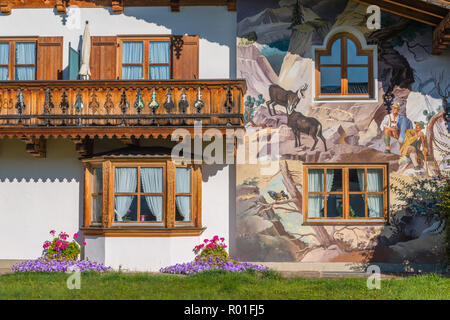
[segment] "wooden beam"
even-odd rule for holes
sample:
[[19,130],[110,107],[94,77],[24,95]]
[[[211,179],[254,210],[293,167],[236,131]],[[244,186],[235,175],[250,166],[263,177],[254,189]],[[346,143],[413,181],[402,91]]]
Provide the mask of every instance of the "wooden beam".
[[170,0],[170,5],[172,13],[173,12],[179,12],[180,10],[180,5],[179,0]]
[[26,143],[26,151],[32,155],[33,157],[40,158],[45,158],[46,156],[46,142],[45,138],[41,137],[38,138],[34,137],[23,137],[20,139]]
[[435,29],[433,33],[432,52],[432,54],[436,54],[437,55],[441,54],[448,46],[450,43],[450,11],[447,15]]
[[0,11],[2,14],[9,15],[11,14],[11,5],[9,1],[0,1]]
[[396,1],[390,0],[354,0],[360,3],[367,5],[375,5],[379,6],[381,10],[413,20],[429,25],[436,27],[446,15],[448,12],[448,10],[439,6],[415,0],[400,0]]
[[119,0],[117,1],[112,1],[112,9],[113,13],[118,14],[120,14],[124,12],[124,7],[123,0]]
[[79,137],[75,138],[72,138],[72,140],[75,144],[75,148],[78,153],[82,156],[88,156],[92,154],[93,148],[93,140],[87,137],[83,138],[84,137]]
[[67,4],[68,1],[66,0],[57,0],[56,3],[55,7],[57,12],[60,14],[66,14]]

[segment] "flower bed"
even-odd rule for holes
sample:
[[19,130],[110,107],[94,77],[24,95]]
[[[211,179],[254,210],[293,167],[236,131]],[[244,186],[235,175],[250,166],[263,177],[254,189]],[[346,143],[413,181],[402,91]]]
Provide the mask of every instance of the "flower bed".
[[[50,233],[53,237],[53,241],[45,241],[43,245],[43,252],[42,257],[34,260],[29,260],[21,262],[13,266],[12,269],[15,272],[56,272],[77,271],[81,272],[92,271],[102,273],[111,269],[111,268],[92,261],[78,260],[81,248],[77,241],[79,237],[78,233],[74,233],[72,242],[68,242],[69,235],[63,231],[57,236],[55,236],[56,231],[51,229]],[[83,246],[86,246],[86,242],[82,241]]]
[[30,260],[24,261],[13,266],[12,269],[15,272],[65,272],[69,270],[74,271],[84,272],[91,271],[98,272],[102,273],[110,270],[110,267],[105,266],[101,264],[92,261],[80,260],[54,259],[52,259],[42,257],[35,260]]
[[224,242],[224,238],[220,238],[216,235],[212,240],[205,239],[203,244],[196,246],[193,250],[196,255],[194,261],[182,264],[178,264],[160,269],[160,272],[172,274],[184,274],[188,275],[210,270],[219,270],[231,272],[243,272],[251,270],[262,272],[268,270],[269,268],[265,266],[244,262],[240,262],[239,259],[235,260],[231,259],[225,249],[227,247]]

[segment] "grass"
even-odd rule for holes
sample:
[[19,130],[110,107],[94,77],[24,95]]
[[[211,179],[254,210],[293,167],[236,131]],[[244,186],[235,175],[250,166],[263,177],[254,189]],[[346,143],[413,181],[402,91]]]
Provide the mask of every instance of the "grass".
[[137,300],[144,299],[161,300],[170,299],[195,300],[204,299],[243,300],[252,299],[257,300],[272,299],[284,300],[293,299],[297,300],[310,299],[370,299],[450,299],[450,279],[435,274],[410,277],[402,279],[381,280],[381,290],[369,290],[366,286],[366,279],[360,278],[325,279],[283,278],[274,272],[266,272],[262,275],[251,272],[239,274],[214,271],[189,276],[159,275],[143,273],[125,273],[113,272],[104,274],[88,273],[81,274],[81,290],[67,290],[66,282],[69,275],[61,273],[57,274],[43,273],[27,273],[7,274],[0,277],[0,299],[126,299]]

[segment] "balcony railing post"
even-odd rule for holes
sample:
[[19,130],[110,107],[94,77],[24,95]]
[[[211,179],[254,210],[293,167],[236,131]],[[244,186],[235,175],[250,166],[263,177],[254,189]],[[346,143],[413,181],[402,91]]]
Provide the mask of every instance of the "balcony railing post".
[[24,101],[23,93],[22,89],[19,89],[18,92],[17,97],[17,101],[15,106],[17,114],[19,115],[18,123],[21,124],[22,124],[22,116],[26,107]]

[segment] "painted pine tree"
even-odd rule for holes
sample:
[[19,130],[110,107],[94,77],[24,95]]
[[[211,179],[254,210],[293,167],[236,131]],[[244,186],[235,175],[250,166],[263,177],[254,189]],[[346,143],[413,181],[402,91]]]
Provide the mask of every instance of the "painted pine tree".
[[289,29],[293,29],[296,26],[304,23],[305,22],[304,15],[304,11],[303,7],[299,2],[299,0],[297,0],[296,4],[294,5],[292,18],[292,22],[289,28]]

